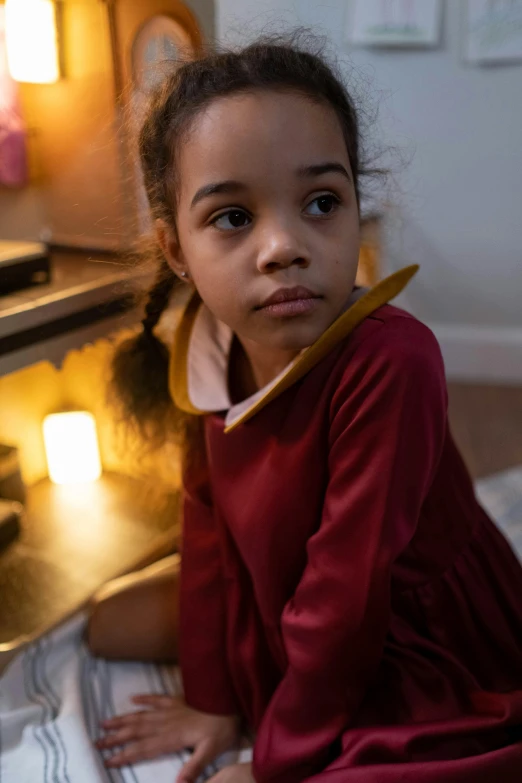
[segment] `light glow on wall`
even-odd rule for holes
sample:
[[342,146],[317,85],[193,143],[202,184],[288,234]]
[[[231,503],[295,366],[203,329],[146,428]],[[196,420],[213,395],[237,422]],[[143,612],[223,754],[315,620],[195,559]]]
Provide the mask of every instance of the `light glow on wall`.
[[56,6],[53,0],[6,0],[5,9],[6,43],[8,66],[12,77],[19,82],[25,82],[43,84],[57,82],[60,77],[60,63],[58,43]]
[[97,480],[101,474],[101,465],[95,420],[91,413],[83,411],[76,411],[52,414],[46,417],[43,422],[43,433],[49,476],[52,482],[58,484],[86,483]]

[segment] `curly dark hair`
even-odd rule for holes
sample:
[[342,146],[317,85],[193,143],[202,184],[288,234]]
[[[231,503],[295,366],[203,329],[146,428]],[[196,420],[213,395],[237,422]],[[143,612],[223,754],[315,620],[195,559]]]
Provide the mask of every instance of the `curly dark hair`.
[[[310,36],[302,46],[303,34],[298,32],[291,36],[281,36],[262,39],[236,51],[214,51],[182,64],[165,80],[153,96],[139,135],[139,155],[152,217],[162,219],[176,232],[176,195],[178,187],[177,152],[194,119],[202,109],[215,99],[237,93],[258,90],[272,90],[297,92],[333,108],[339,120],[349,157],[358,204],[361,178],[378,172],[362,163],[360,124],[355,102],[344,85],[336,68],[328,64],[322,54],[322,44],[317,51],[310,51]],[[168,388],[168,348],[153,334],[178,280],[163,257],[159,257],[155,282],[148,294],[142,333],[121,345],[114,357],[112,385],[118,396],[126,421],[136,424],[149,443],[160,444],[168,436],[186,432],[187,417],[175,410]]]

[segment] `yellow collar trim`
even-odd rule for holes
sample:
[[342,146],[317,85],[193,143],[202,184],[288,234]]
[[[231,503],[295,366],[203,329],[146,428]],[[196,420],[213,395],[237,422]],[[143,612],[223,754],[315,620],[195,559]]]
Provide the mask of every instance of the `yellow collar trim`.
[[[406,286],[419,269],[419,265],[413,265],[400,270],[378,283],[361,297],[332,324],[317,341],[303,351],[296,361],[290,364],[286,372],[282,374],[277,383],[271,387],[226,428],[224,432],[230,432],[250,418],[305,375],[343,339],[355,329],[370,314],[397,296]],[[188,353],[191,334],[201,301],[199,294],[195,291],[186,306],[175,334],[169,369],[169,386],[171,395],[175,405],[184,412],[195,415],[204,415],[206,411],[198,410],[191,402],[188,391]]]

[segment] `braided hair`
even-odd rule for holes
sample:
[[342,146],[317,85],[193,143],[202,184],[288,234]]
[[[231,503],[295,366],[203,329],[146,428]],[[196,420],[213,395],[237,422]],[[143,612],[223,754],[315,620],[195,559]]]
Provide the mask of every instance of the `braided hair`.
[[[358,114],[353,99],[343,85],[341,78],[325,61],[319,51],[315,53],[298,44],[302,33],[298,32],[291,36],[263,39],[236,51],[211,52],[193,61],[184,63],[167,78],[153,97],[139,135],[138,146],[145,187],[153,219],[161,219],[176,234],[176,195],[179,190],[177,163],[177,153],[196,116],[213,100],[236,93],[261,89],[294,91],[331,106],[337,114],[346,144],[358,201],[360,177],[379,173],[364,167],[361,158],[360,132]],[[174,407],[168,388],[169,349],[156,337],[154,331],[178,280],[162,256],[158,261],[156,278],[148,294],[141,334],[121,345],[113,360],[113,385],[122,406],[125,420],[135,423],[150,442],[160,443],[175,432],[186,433],[186,419]]]

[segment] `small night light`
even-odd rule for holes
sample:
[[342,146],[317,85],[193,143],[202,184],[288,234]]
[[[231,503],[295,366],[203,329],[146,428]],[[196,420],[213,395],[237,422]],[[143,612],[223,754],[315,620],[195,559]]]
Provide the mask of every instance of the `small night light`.
[[48,415],[43,422],[43,434],[49,474],[51,481],[57,484],[84,483],[94,481],[101,476],[101,466],[95,420],[90,413],[82,411],[74,411]]

